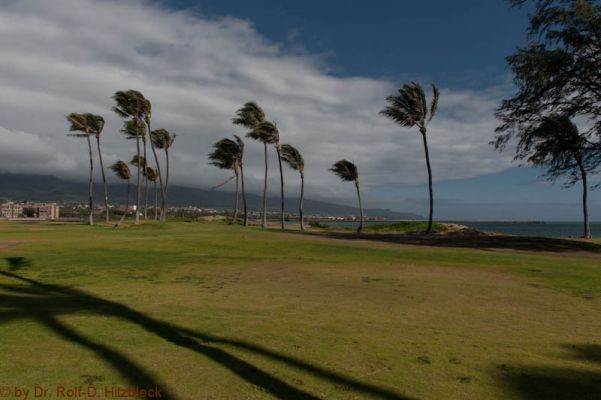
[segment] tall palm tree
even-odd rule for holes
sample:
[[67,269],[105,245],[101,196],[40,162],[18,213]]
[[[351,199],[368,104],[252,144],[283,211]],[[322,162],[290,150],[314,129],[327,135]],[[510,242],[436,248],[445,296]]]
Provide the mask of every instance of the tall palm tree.
[[[265,147],[265,161],[266,179],[267,177],[267,170],[268,166],[267,161],[267,144],[273,144],[277,152],[280,172],[281,188],[281,228],[285,229],[284,220],[284,188],[283,173],[281,159],[281,149],[278,128],[273,122],[265,121],[259,124],[247,134],[247,137],[262,142]],[[267,184],[265,182],[264,193],[264,207],[266,207]],[[266,227],[266,217],[264,217],[264,227]]]
[[359,177],[357,167],[351,162],[344,159],[335,163],[330,170],[331,171],[344,181],[350,181],[354,182],[356,189],[358,198],[360,214],[360,224],[357,230],[357,234],[358,233],[362,232],[364,219],[360,192],[359,181]]
[[[236,111],[236,117],[232,119],[233,124],[242,126],[249,129],[253,129],[265,121],[265,114],[261,107],[254,102],[246,102],[243,107]],[[264,143],[265,168],[264,177],[264,184],[262,208],[262,224],[263,228],[267,228],[267,214],[266,216],[267,208],[267,184],[268,168],[267,147],[267,143]]]
[[87,117],[85,114],[72,113],[65,117],[71,124],[69,131],[74,132],[81,132],[68,135],[70,136],[82,138],[87,138],[88,145],[90,166],[89,183],[89,215],[88,219],[89,225],[94,225],[93,214],[93,160],[92,147],[90,137],[93,134],[92,129],[89,124],[91,122],[91,118]]
[[428,225],[426,233],[430,233],[432,229],[433,217],[433,198],[432,175],[427,140],[427,128],[434,116],[437,110],[439,97],[439,90],[432,84],[432,99],[428,108],[426,98],[423,88],[418,84],[413,82],[404,85],[398,90],[398,94],[386,97],[388,104],[380,113],[400,125],[409,128],[417,126],[422,136],[425,154],[428,175],[429,195],[429,214]]
[[243,202],[244,216],[244,227],[248,226],[248,216],[247,203],[245,191],[244,170],[243,160],[244,152],[244,147],[245,145],[242,139],[237,135],[233,135],[237,144],[239,148],[239,165],[241,185]]
[[[166,205],[167,200],[166,197],[166,184],[164,184],[162,174],[161,168],[154,141],[151,138],[150,142],[153,155],[155,162],[156,171],[158,176],[159,184],[161,192],[161,208],[160,219],[163,223],[165,221],[167,212]],[[150,101],[146,100],[147,104],[146,111],[143,118],[146,126],[147,132],[150,134],[152,131],[151,127],[151,123],[152,109]]]
[[158,197],[157,182],[158,176],[156,170],[155,170],[150,167],[146,167],[145,175],[147,180],[153,183],[154,189],[155,198],[154,211],[154,219],[158,221]]
[[[150,113],[151,103],[139,92],[132,89],[127,91],[119,91],[114,94],[113,98],[117,104],[113,109],[120,117],[130,119],[133,126],[133,130],[136,141],[136,149],[138,157],[141,157],[140,144],[140,140],[145,134],[143,132],[146,116]],[[136,205],[135,224],[139,224],[139,215],[141,191],[140,181],[142,176],[142,169],[140,163],[137,166],[137,178],[136,183],[137,187],[136,200]],[[127,121],[126,128],[127,130]]]
[[128,212],[129,208],[130,197],[131,179],[131,172],[126,162],[119,160],[109,167],[115,172],[117,177],[123,180],[127,180],[127,191],[126,204],[125,209],[123,215],[119,221],[115,226],[119,226],[124,220]]
[[108,198],[108,185],[105,172],[102,155],[100,143],[100,137],[104,127],[105,123],[104,118],[98,115],[89,114],[85,114],[88,124],[91,128],[91,132],[95,135],[96,138],[98,154],[104,188],[105,214],[106,222],[108,223],[110,219],[109,213]]
[[300,230],[304,230],[303,206],[304,194],[304,160],[301,154],[297,149],[292,146],[288,144],[281,145],[282,159],[293,169],[299,172],[301,180],[301,188],[299,204]]
[[[242,150],[236,141],[226,138],[224,138],[213,145],[214,150],[209,156],[210,164],[222,169],[231,170],[234,172],[236,181],[235,204],[232,223],[236,223],[237,219],[239,200],[239,177],[241,154]],[[231,178],[224,183],[225,185]]]
[[[151,132],[151,141],[154,148],[163,149],[165,153],[165,157],[166,167],[164,187],[163,191],[164,197],[162,200],[162,215],[166,216],[167,210],[168,188],[170,172],[170,168],[169,151],[175,141],[176,135],[171,133],[165,129],[161,128]],[[157,175],[159,175],[158,170],[157,171]]]

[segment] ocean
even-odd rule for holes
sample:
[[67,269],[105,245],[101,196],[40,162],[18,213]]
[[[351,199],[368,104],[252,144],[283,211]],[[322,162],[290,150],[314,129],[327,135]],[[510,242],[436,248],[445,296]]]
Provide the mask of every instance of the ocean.
[[[583,222],[532,222],[525,221],[505,222],[489,222],[467,221],[448,221],[468,226],[479,231],[490,233],[508,234],[517,236],[542,237],[581,237],[583,233]],[[325,225],[340,227],[352,227],[357,226],[357,222],[347,221],[335,221],[331,222],[320,222]],[[593,238],[597,235],[601,236],[601,222],[592,222],[590,225]],[[379,224],[386,224],[392,222],[376,221],[369,221],[364,225]]]

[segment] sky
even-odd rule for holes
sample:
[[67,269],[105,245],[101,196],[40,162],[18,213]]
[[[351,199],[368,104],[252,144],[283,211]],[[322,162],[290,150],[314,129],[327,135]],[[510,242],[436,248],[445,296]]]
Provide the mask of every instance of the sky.
[[[501,100],[515,91],[504,58],[526,43],[527,9],[510,10],[504,0],[410,1],[385,0],[345,1],[140,0],[3,0],[0,9],[0,172],[51,174],[74,180],[85,180],[88,162],[86,141],[67,136],[68,125],[64,116],[72,112],[90,112],[103,115],[107,122],[102,136],[103,156],[107,163],[130,159],[136,147],[119,132],[122,122],[112,110],[112,96],[117,90],[137,89],[153,103],[153,128],[164,127],[178,135],[172,153],[172,183],[208,189],[230,177],[228,173],[208,165],[207,156],[216,140],[246,131],[230,123],[236,109],[249,99],[258,102],[279,128],[282,141],[296,146],[306,159],[306,197],[352,205],[356,200],[353,186],[340,181],[327,170],[332,163],[344,157],[358,164],[365,205],[427,215],[427,178],[421,138],[416,130],[399,127],[377,113],[386,105],[384,99],[405,82],[419,81],[430,93],[431,82],[441,88],[440,108],[428,131],[434,181],[436,219],[553,220],[576,220],[580,218],[580,187],[569,188],[543,181],[539,171],[513,164],[511,152],[497,153],[489,143],[498,124],[493,115]],[[260,194],[263,174],[262,145],[248,142],[245,157],[247,189]],[[278,195],[277,159],[274,150],[270,151],[270,194]],[[299,180],[294,171],[285,170],[286,193],[297,196]],[[590,194],[591,219],[601,220],[600,190]]]

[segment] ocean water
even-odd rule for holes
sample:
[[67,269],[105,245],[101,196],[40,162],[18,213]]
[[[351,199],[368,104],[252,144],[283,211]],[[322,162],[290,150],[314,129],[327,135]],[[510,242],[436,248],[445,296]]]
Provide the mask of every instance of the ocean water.
[[[583,222],[529,222],[525,221],[507,222],[488,222],[466,221],[452,221],[452,222],[468,226],[479,231],[491,233],[507,234],[517,236],[542,237],[581,237],[583,233]],[[336,227],[355,227],[359,223],[351,221],[333,221],[331,222],[320,222],[325,225]],[[590,225],[593,237],[601,237],[601,222],[592,222]],[[376,221],[365,222],[365,225],[382,224],[392,223],[390,222]]]

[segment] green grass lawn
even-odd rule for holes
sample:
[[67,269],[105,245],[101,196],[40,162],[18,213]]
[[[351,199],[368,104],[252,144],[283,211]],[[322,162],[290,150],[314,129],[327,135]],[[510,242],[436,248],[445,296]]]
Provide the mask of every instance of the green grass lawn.
[[352,240],[215,223],[179,222],[122,227],[0,222],[0,391],[17,387],[33,389],[34,383],[47,388],[54,399],[57,387],[96,386],[101,397],[104,387],[159,387],[164,398],[191,399],[364,399],[601,399],[601,242],[525,250],[481,245],[459,246],[390,243],[370,240]]

